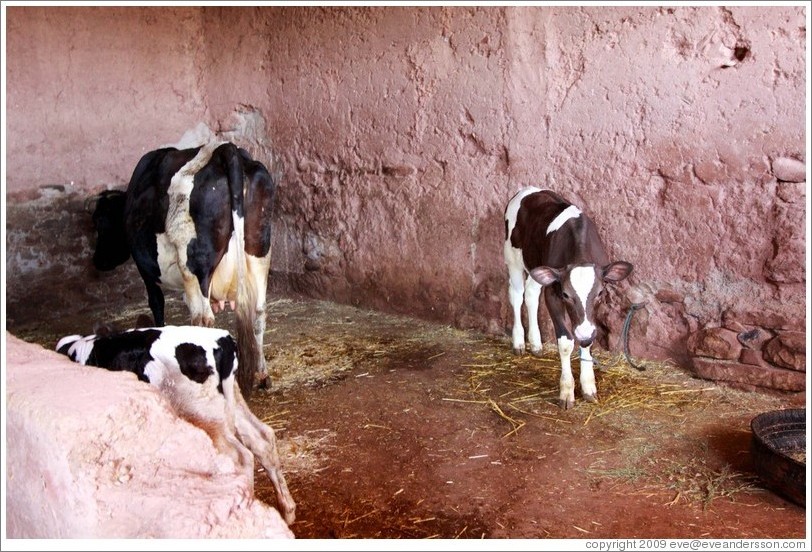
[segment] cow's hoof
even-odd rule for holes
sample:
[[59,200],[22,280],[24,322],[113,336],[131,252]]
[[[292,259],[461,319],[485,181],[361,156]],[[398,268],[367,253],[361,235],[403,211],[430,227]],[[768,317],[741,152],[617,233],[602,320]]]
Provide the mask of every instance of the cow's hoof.
[[566,410],[570,410],[568,409],[574,408],[574,399],[569,398],[567,399],[559,399],[558,403],[560,408]]
[[584,400],[591,403],[597,403],[598,401],[597,395],[596,393],[594,394],[584,394],[583,397]]
[[266,376],[264,377],[258,381],[257,389],[261,391],[270,391],[271,389],[271,382],[269,377]]
[[522,345],[522,347],[513,347],[513,351],[514,355],[520,356],[524,354],[525,353],[525,349]]
[[532,356],[539,358],[543,358],[543,353],[541,348],[535,349],[531,348],[530,352]]

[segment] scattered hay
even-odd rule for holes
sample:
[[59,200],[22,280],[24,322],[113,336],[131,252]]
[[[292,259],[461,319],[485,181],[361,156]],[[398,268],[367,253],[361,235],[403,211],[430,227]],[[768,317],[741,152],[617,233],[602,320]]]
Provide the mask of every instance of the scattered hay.
[[667,361],[663,362],[646,361],[647,373],[643,374],[631,368],[622,355],[601,356],[602,371],[597,373],[599,402],[593,404],[585,424],[592,418],[598,418],[610,413],[625,409],[644,410],[652,410],[676,416],[689,410],[706,406],[710,401],[708,393],[718,390],[714,385],[697,385],[697,381],[688,378],[677,368]]
[[714,386],[697,386],[696,382],[668,362],[646,361],[647,372],[641,372],[632,368],[621,354],[596,353],[596,378],[599,400],[593,404],[578,399],[578,371],[580,361],[576,358],[571,361],[576,382],[576,406],[571,412],[562,411],[557,404],[559,390],[560,364],[557,348],[551,345],[544,346],[542,358],[528,355],[514,356],[501,342],[499,348],[493,346],[486,350],[474,353],[475,362],[462,366],[469,368],[468,387],[463,393],[475,397],[470,401],[486,405],[511,425],[511,430],[505,436],[513,434],[526,424],[518,414],[546,419],[560,423],[572,424],[579,415],[583,426],[606,415],[626,410],[652,410],[676,416],[694,408],[702,407],[709,402],[708,393],[717,390]]
[[738,492],[751,492],[759,490],[755,476],[742,474],[734,471],[729,464],[725,464],[718,468],[711,467],[703,457],[694,456],[686,463],[682,463],[672,460],[660,460],[666,464],[666,469],[660,471],[658,484],[675,491],[674,499],[667,504],[672,506],[681,500],[689,502],[698,502],[702,504],[703,509],[707,508],[714,499],[721,498],[731,498]]
[[326,469],[329,461],[327,452],[334,447],[333,443],[336,437],[335,431],[327,429],[307,430],[302,434],[278,440],[278,444],[280,457],[284,458],[284,473],[317,473]]
[[[504,437],[513,436],[526,425],[528,416],[554,423],[557,428],[569,427],[571,432],[580,426],[606,421],[616,428],[625,423],[635,435],[660,431],[662,424],[652,421],[666,416],[670,425],[681,425],[694,413],[725,400],[727,391],[693,378],[669,362],[646,361],[646,371],[642,372],[632,368],[621,354],[594,353],[599,402],[590,403],[580,399],[578,377],[580,362],[576,357],[571,361],[576,382],[576,406],[566,412],[558,406],[560,363],[557,348],[551,345],[545,346],[542,357],[515,356],[504,343],[493,344],[472,354],[475,361],[462,366],[469,368],[468,388],[462,391],[464,398],[445,398],[449,400],[480,405],[490,409],[510,426]],[[738,492],[759,490],[754,477],[735,472],[726,464],[716,468],[706,462],[707,455],[685,447],[686,459],[660,458],[663,452],[642,437],[636,437],[606,451],[595,451],[601,458],[584,471],[598,480],[612,480],[622,484],[634,484],[636,492],[650,495],[670,491],[675,493],[669,503],[698,502],[705,508],[716,498],[729,498]],[[603,454],[619,450],[617,462],[606,465]],[[649,412],[658,416],[640,416],[641,412]]]
[[619,484],[633,484],[634,488],[631,494],[647,496],[653,496],[664,493],[672,493],[672,498],[663,505],[672,506],[680,502],[699,503],[704,510],[715,500],[719,498],[733,499],[734,495],[741,492],[755,492],[761,490],[756,477],[752,474],[745,474],[734,471],[727,462],[717,466],[712,465],[707,459],[707,443],[686,442],[679,458],[663,457],[663,452],[655,446],[642,443],[638,447],[628,442],[621,442],[619,447],[623,452],[619,457],[620,466],[616,464],[606,468],[607,460],[602,458],[589,466],[584,472],[598,480],[606,480],[615,481]]
[[[268,304],[269,317],[265,338],[265,355],[274,390],[283,390],[296,387],[325,385],[344,378],[348,373],[359,365],[376,366],[398,359],[410,359],[426,363],[443,356],[445,351],[435,351],[425,358],[419,354],[431,347],[441,348],[449,342],[464,343],[471,339],[466,333],[447,326],[439,326],[409,318],[362,310],[349,306],[316,301],[300,302],[283,299]],[[310,322],[317,331],[311,334],[285,334],[285,329],[299,325],[288,323],[293,321]]]

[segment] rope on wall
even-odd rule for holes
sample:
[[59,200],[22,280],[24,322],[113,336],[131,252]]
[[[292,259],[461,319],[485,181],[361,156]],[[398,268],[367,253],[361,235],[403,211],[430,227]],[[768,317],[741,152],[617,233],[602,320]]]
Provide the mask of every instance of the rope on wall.
[[635,364],[631,359],[629,351],[629,330],[632,318],[635,312],[645,306],[648,302],[643,302],[641,303],[633,303],[630,308],[625,320],[622,332],[621,339],[623,342],[623,350],[626,360],[631,366],[640,371],[644,371],[646,366]]

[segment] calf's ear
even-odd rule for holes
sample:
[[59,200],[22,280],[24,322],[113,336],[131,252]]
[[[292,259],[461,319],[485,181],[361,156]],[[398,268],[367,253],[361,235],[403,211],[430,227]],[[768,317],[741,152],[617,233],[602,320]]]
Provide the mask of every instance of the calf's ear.
[[610,283],[616,283],[621,281],[627,277],[633,270],[633,265],[624,261],[617,261],[603,267],[602,272],[603,280]]
[[531,277],[542,286],[548,286],[556,282],[560,281],[561,276],[559,271],[550,267],[543,266],[532,269],[530,272]]

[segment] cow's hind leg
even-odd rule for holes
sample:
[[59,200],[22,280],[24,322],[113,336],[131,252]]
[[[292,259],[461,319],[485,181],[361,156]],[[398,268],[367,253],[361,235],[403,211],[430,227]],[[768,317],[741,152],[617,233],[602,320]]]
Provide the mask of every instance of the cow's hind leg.
[[270,381],[264,354],[264,337],[266,325],[267,282],[270,269],[270,250],[265,257],[256,257],[247,253],[246,258],[248,269],[248,277],[252,279],[256,292],[256,316],[254,324],[254,334],[260,354],[259,365],[255,376],[260,388],[266,389],[270,387]]
[[153,316],[154,325],[157,327],[161,327],[165,325],[165,298],[162,290],[155,282],[146,282],[146,285],[148,297],[148,303]]
[[289,525],[294,522],[296,505],[288,489],[286,481],[282,472],[275,435],[272,429],[257,418],[250,410],[239,390],[235,386],[236,404],[236,428],[238,437],[259,460],[272,482],[276,491],[278,505],[285,522]]
[[153,316],[153,325],[157,327],[161,327],[165,325],[165,297],[163,291],[157,282],[156,277],[148,270],[138,265],[139,272],[144,282],[147,293],[149,306]]

